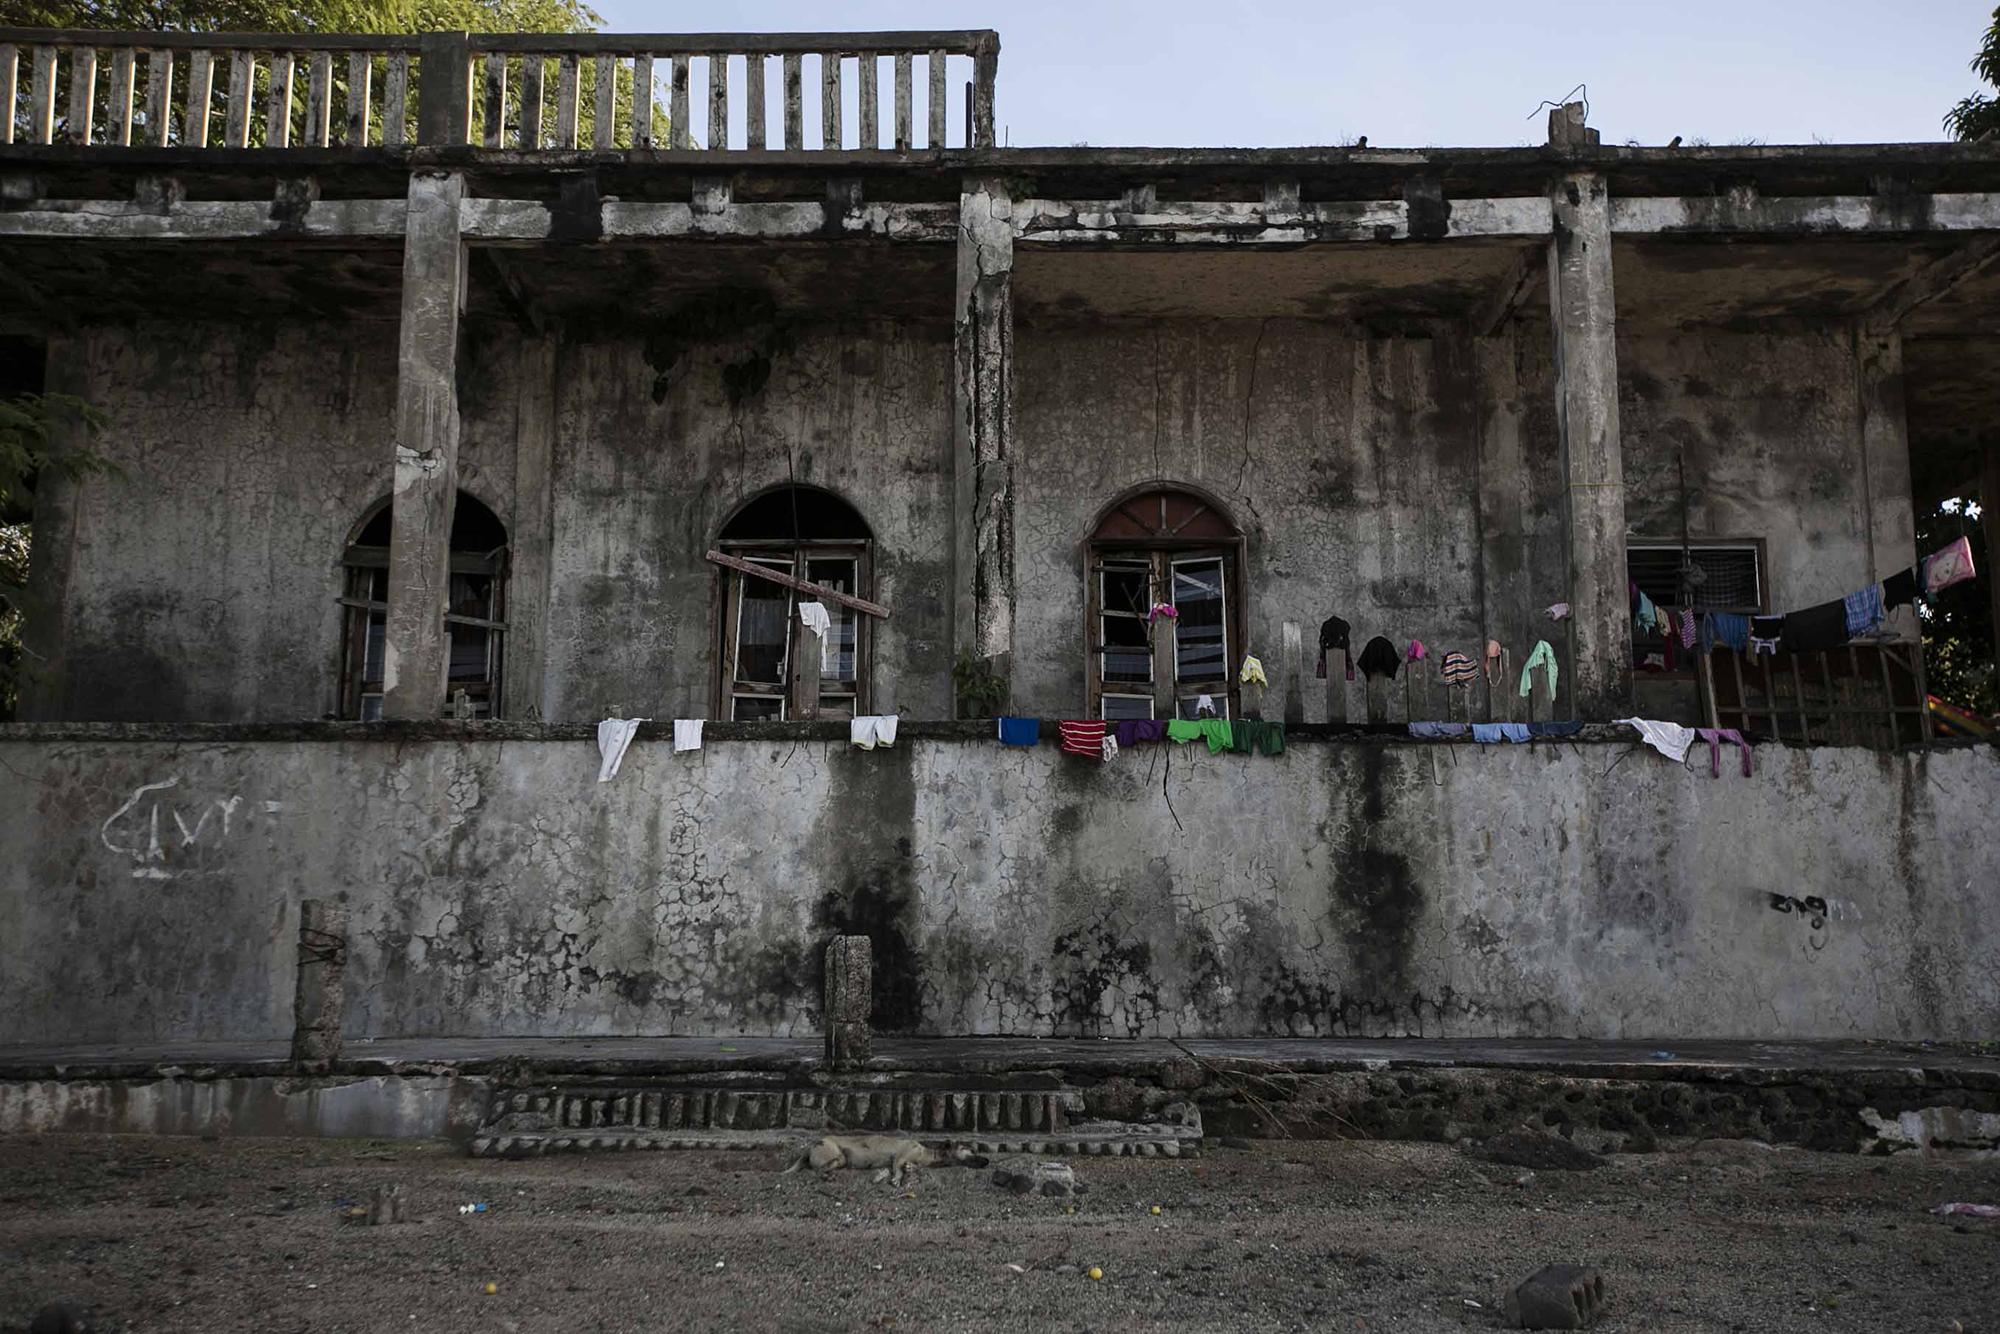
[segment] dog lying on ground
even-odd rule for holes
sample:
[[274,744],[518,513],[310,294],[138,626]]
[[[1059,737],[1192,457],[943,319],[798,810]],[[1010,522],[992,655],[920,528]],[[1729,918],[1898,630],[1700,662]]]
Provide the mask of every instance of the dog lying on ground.
[[942,1155],[912,1138],[882,1135],[829,1135],[801,1149],[783,1170],[786,1175],[808,1166],[826,1176],[844,1167],[859,1170],[875,1169],[871,1180],[901,1186],[907,1176],[915,1176],[921,1169],[936,1166],[986,1167],[988,1160],[959,1146]]

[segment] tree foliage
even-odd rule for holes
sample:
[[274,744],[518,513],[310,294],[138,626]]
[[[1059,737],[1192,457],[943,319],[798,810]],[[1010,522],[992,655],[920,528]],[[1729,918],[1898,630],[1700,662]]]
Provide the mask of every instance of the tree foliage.
[[78,440],[103,425],[103,415],[81,400],[65,395],[28,394],[0,401],[0,719],[12,718],[23,668],[22,622],[30,609],[26,589],[29,566],[34,495],[37,484],[50,476],[75,480],[115,471],[112,465]]
[[1982,714],[2000,714],[2000,671],[1996,671],[1994,628],[1988,580],[2000,576],[1992,569],[1981,523],[1973,516],[1978,512],[1959,497],[1944,502],[1917,520],[1918,551],[1934,552],[1964,536],[1970,540],[1979,577],[1942,590],[1925,608],[1922,624],[1928,692],[1949,702]]
[[[2000,98],[1984,93],[1976,92],[1957,102],[1944,118],[1944,127],[1957,139],[1969,141],[2000,133]],[[1990,87],[2000,88],[2000,6],[1996,6],[1991,21],[1984,34],[1981,48],[1970,63],[1970,68]]]
[[594,30],[602,21],[600,14],[578,0],[0,0],[0,25],[170,31],[404,33],[435,31],[507,32],[577,32]]

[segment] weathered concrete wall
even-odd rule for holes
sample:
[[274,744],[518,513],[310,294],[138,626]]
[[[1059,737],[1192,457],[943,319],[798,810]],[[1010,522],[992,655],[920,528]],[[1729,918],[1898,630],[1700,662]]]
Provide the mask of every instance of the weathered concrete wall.
[[[335,707],[340,641],[341,554],[363,512],[389,492],[395,364],[393,326],[157,324],[87,330],[52,344],[66,384],[109,417],[93,446],[119,468],[118,475],[49,489],[38,521],[37,588],[55,593],[55,624],[36,626],[37,640],[54,650],[54,665],[25,692],[23,717],[161,721],[318,718]],[[461,484],[506,519],[510,515],[514,457],[510,346],[501,344],[473,363],[493,391],[468,397]]]
[[824,487],[856,507],[874,534],[873,597],[893,610],[875,629],[873,710],[939,718],[950,715],[950,328],[942,319],[933,327],[913,322],[803,331],[795,349],[775,358],[763,392],[733,410],[722,385],[722,362],[741,349],[697,349],[673,372],[663,402],[654,402],[655,370],[633,342],[567,345],[557,364],[557,447],[548,666],[553,720],[597,719],[615,704],[633,715],[711,717],[717,649],[714,615],[715,568],[702,559],[725,520],[754,494],[793,482]]
[[[1755,778],[1675,766],[1628,743],[1492,748],[1298,741],[1276,760],[1149,749],[1102,768],[1041,749],[912,737],[888,752],[788,739],[717,741],[693,756],[642,739],[613,784],[597,784],[595,747],[585,740],[348,740],[40,740],[24,729],[0,746],[0,1042],[279,1037],[289,1030],[296,906],[306,896],[343,896],[351,908],[350,1035],[811,1032],[825,940],[865,932],[875,942],[877,1022],[886,1028],[943,1033],[1977,1037],[2000,1023],[2000,840],[1966,816],[2000,802],[2000,753],[1990,748],[1921,755],[1760,748]],[[1772,892],[1839,900],[1822,926],[1768,906]]]

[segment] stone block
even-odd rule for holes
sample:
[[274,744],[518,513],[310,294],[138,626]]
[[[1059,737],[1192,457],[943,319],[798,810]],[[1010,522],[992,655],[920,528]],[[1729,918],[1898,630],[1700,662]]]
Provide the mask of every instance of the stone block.
[[1065,1162],[1028,1158],[1005,1159],[995,1166],[992,1178],[994,1184],[1020,1195],[1036,1194],[1054,1197],[1070,1197],[1083,1189],[1076,1179],[1072,1168]]
[[823,1002],[824,1020],[824,1057],[828,1066],[837,1068],[864,1063],[872,1053],[872,1036],[868,1025],[872,1004],[872,943],[866,936],[839,936],[827,946]]
[[1602,1276],[1592,1267],[1555,1264],[1545,1266],[1513,1289],[1505,1298],[1504,1313],[1510,1326],[1527,1329],[1583,1329],[1592,1324],[1603,1308],[1605,1297]]

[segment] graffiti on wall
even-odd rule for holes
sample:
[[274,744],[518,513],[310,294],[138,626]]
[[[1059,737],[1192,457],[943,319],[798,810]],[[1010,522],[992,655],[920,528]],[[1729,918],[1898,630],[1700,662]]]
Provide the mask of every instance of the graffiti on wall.
[[194,799],[180,790],[181,776],[175,775],[139,787],[104,821],[99,834],[106,849],[131,859],[134,879],[166,881],[200,865],[201,854],[222,844],[231,834],[232,821],[243,799],[239,794],[223,798]]

